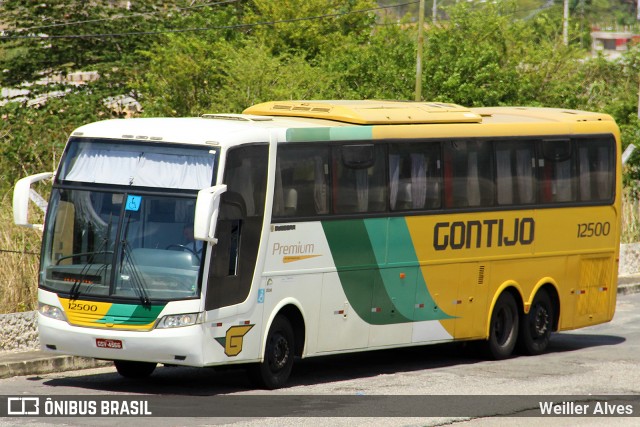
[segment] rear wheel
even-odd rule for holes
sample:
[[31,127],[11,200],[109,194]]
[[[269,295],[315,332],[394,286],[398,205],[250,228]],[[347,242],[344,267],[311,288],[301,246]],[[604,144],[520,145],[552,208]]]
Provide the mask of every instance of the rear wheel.
[[491,316],[489,337],[486,343],[486,348],[489,356],[494,359],[498,360],[508,358],[512,353],[517,341],[519,320],[517,304],[512,294],[508,292],[504,292],[498,299],[495,305]]
[[287,381],[293,368],[295,343],[293,329],[288,319],[284,316],[278,315],[274,320],[269,331],[267,338],[263,362],[251,367],[249,371],[252,380],[261,387],[269,389],[274,389],[282,387]]
[[530,308],[529,313],[523,315],[521,320],[518,343],[518,349],[523,353],[529,355],[537,355],[543,353],[546,349],[548,345],[553,324],[554,312],[548,293],[544,290],[540,290],[536,295]]
[[114,364],[118,373],[122,376],[128,378],[145,378],[151,375],[155,369],[157,365],[156,363],[145,362],[129,361],[115,360]]

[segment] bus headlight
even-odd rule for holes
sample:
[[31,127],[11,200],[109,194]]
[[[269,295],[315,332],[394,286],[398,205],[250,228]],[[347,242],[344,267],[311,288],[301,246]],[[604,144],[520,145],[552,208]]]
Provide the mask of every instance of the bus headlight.
[[38,305],[38,312],[44,316],[58,320],[67,321],[66,316],[61,308],[46,304],[39,302]]
[[174,328],[179,327],[189,326],[197,324],[202,323],[203,313],[189,313],[185,314],[169,315],[163,317],[158,323],[156,327],[160,329]]

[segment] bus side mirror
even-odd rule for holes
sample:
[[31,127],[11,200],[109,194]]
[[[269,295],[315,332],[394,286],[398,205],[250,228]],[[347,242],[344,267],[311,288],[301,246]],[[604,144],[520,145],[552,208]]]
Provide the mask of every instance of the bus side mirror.
[[194,238],[197,240],[207,241],[216,244],[215,231],[220,204],[221,195],[227,190],[227,185],[217,185],[199,191],[196,204],[194,223]]
[[45,214],[48,205],[46,200],[39,194],[31,188],[31,185],[37,182],[51,178],[55,172],[46,172],[33,175],[21,179],[15,184],[13,195],[13,208],[14,222],[16,225],[35,229],[42,231],[45,225],[41,224],[30,224],[28,218],[29,200],[33,201]]

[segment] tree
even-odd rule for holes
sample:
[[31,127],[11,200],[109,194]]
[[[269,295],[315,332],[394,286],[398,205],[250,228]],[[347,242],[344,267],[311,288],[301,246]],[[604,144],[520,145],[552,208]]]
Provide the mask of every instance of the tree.
[[415,31],[408,31],[404,25],[390,23],[373,28],[366,42],[361,42],[357,39],[346,40],[340,45],[322,55],[319,59],[318,66],[332,76],[333,84],[333,92],[326,96],[336,98],[388,99],[409,100],[413,98],[415,79],[416,38]]
[[0,109],[0,179],[5,188],[13,186],[19,178],[39,172],[55,170],[66,141],[72,130],[82,124],[111,117],[111,113],[105,106],[100,96],[84,93],[71,93],[62,98],[51,98],[45,103],[38,107],[25,108],[23,104],[14,102],[8,104]]
[[[116,3],[106,0],[87,2],[77,0],[73,1],[51,0],[45,2],[29,0],[4,0],[1,5],[5,33],[1,40],[5,54],[0,59],[0,69],[5,70],[0,77],[0,84],[4,86],[14,86],[52,76],[107,64],[118,64],[131,53],[149,44],[152,39],[143,33],[164,28],[168,11],[175,6],[161,0],[144,0]],[[141,33],[136,36],[117,36],[125,33]]]
[[250,36],[260,41],[276,55],[287,53],[304,53],[307,60],[312,60],[318,55],[341,45],[345,38],[358,38],[364,42],[369,36],[376,17],[373,9],[377,7],[375,0],[282,0],[278,1],[266,0],[252,0],[252,7],[247,9],[244,22],[248,24],[262,24],[251,27]]
[[[135,87],[148,115],[190,115],[221,111],[239,112],[252,104],[272,99],[345,97],[337,88],[345,88],[340,70],[331,66],[333,58],[345,59],[345,53],[368,44],[374,23],[371,10],[376,4],[369,0],[348,1],[302,0],[289,0],[281,2],[255,0],[245,4],[242,8],[226,9],[210,16],[209,30],[202,35],[189,33],[170,35],[144,53],[150,64],[136,79]],[[220,25],[231,21],[232,25]]]
[[518,98],[518,82],[519,72],[514,66],[509,54],[511,32],[510,19],[502,13],[501,7],[491,4],[473,10],[473,5],[463,3],[448,10],[450,21],[437,23],[427,30],[423,70],[423,100],[452,102],[469,106],[506,104]]

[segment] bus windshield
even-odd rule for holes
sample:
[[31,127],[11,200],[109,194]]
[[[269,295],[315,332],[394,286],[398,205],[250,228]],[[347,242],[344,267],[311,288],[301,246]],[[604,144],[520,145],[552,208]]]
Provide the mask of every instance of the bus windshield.
[[145,304],[152,300],[175,300],[199,297],[198,279],[201,265],[203,243],[193,239],[193,225],[197,190],[212,186],[217,152],[211,148],[90,138],[72,138],[69,142],[51,197],[43,240],[43,252],[41,260],[40,287],[75,298],[86,297],[133,299]]
[[202,242],[193,240],[193,215],[196,198],[156,195],[144,196],[128,193],[55,188],[53,192],[49,209],[51,210],[44,237],[40,286],[74,298],[89,296],[96,297],[112,297],[138,300],[143,304],[153,300],[169,300],[191,298],[199,295],[198,282],[203,247]]

